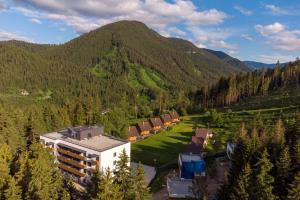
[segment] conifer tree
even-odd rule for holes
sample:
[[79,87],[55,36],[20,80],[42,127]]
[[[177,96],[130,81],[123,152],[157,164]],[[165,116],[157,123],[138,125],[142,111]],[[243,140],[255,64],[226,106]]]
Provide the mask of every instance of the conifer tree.
[[192,182],[192,186],[191,188],[192,192],[196,199],[201,200],[206,200],[208,198],[207,195],[207,181],[206,176],[205,176],[199,175],[201,176],[195,176]]
[[0,144],[0,199],[3,199],[4,195],[4,191],[9,183],[10,177],[11,179],[10,172],[10,167],[13,156],[12,155],[10,147],[5,143]]
[[254,167],[256,167],[255,176],[255,181],[254,194],[253,192],[254,197],[251,199],[262,200],[274,200],[278,198],[273,194],[272,189],[273,191],[273,187],[272,185],[274,181],[274,178],[269,174],[272,168],[273,168],[273,164],[268,160],[269,155],[266,149],[263,152],[261,157]]
[[9,179],[8,186],[4,193],[5,193],[4,195],[6,200],[20,200],[22,199],[21,190],[20,186],[18,186],[16,181],[13,177]]
[[288,193],[287,198],[287,200],[300,200],[300,172],[298,172],[295,177],[293,182],[290,184],[289,185]]
[[123,198],[123,194],[122,194],[120,186],[116,183],[114,183],[114,179],[111,172],[108,167],[108,170],[107,168],[102,176],[101,174],[101,180],[99,185],[98,186],[98,192],[97,196],[92,200],[122,200]]
[[142,165],[140,164],[142,163],[138,163],[136,170],[136,172],[134,176],[133,175],[132,185],[133,183],[132,192],[132,197],[130,197],[134,200],[145,200],[150,199],[149,189],[147,186],[147,184],[145,178],[145,173]]
[[233,188],[233,192],[231,196],[231,199],[234,200],[246,200],[250,199],[250,193],[249,195],[250,190],[251,176],[251,169],[250,164],[247,163],[244,168],[239,175]]
[[131,171],[129,165],[129,158],[124,148],[122,152],[119,156],[119,160],[116,163],[115,173],[115,177],[116,181],[120,187],[121,191],[123,195],[123,199],[128,199],[129,192],[132,185],[131,175]]
[[54,160],[51,154],[44,148],[43,148],[41,144],[37,143],[30,146],[30,158],[29,162],[30,170],[30,177],[31,177],[29,182],[27,194],[27,198],[41,200],[39,199],[47,200],[54,199],[58,199],[59,194],[61,190],[62,184],[61,179],[56,171]]

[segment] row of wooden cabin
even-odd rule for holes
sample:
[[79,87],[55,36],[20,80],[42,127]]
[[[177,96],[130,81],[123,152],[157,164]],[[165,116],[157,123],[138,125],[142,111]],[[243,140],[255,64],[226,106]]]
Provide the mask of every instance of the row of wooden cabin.
[[135,141],[138,139],[136,138],[144,137],[152,133],[156,133],[163,129],[168,128],[177,123],[180,121],[180,117],[176,111],[169,112],[171,113],[161,115],[160,117],[155,117],[137,124],[128,128],[128,140],[131,141]]

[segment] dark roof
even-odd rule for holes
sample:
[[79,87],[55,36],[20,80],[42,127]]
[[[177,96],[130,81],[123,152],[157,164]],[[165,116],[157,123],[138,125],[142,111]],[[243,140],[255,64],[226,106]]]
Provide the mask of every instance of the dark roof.
[[128,137],[130,137],[139,136],[139,132],[136,126],[130,126],[128,129]]
[[148,121],[144,121],[139,123],[137,124],[139,125],[137,125],[139,129],[141,132],[144,131],[150,131],[152,129],[150,123]]
[[164,123],[167,122],[171,122],[172,120],[171,116],[169,115],[171,114],[165,114],[161,115],[161,118]]
[[172,111],[171,113],[170,111],[170,115],[172,119],[178,119],[179,118],[179,114],[175,111]]
[[200,138],[204,138],[205,139],[206,138],[208,134],[212,134],[212,130],[203,128],[197,128],[195,132],[195,136]]
[[198,145],[199,145],[203,146],[204,142],[204,138],[200,137],[192,136],[192,142]]
[[187,145],[185,152],[188,153],[197,154],[201,154],[203,149],[203,146],[192,142],[192,143]]
[[163,124],[160,118],[158,117],[153,118],[149,119],[149,121],[152,127],[159,126],[163,126]]

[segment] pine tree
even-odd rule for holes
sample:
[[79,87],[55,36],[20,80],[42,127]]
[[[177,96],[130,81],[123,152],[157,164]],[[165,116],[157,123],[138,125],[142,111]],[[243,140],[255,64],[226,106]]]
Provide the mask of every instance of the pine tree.
[[14,178],[10,178],[7,189],[6,189],[4,193],[5,193],[4,195],[6,200],[20,200],[22,199],[21,190],[20,186],[18,186],[16,180]]
[[250,193],[249,195],[250,190],[251,176],[252,171],[250,166],[251,165],[247,163],[244,168],[239,175],[233,188],[233,192],[231,196],[231,199],[236,200],[246,200],[250,199]]
[[195,177],[192,182],[192,187],[190,188],[192,191],[192,192],[196,199],[203,200],[207,199],[207,183],[206,176],[205,176],[199,175],[201,176],[195,176]]
[[290,184],[289,185],[288,193],[287,198],[287,200],[300,200],[300,172],[297,173],[295,177],[293,182]]
[[279,119],[276,124],[274,135],[273,141],[277,144],[280,146],[278,147],[282,147],[285,141],[285,129],[283,123],[281,119]]
[[87,199],[91,199],[96,198],[97,195],[99,191],[97,190],[99,190],[99,186],[101,181],[101,179],[103,176],[102,172],[97,168],[93,173],[91,179],[91,180],[88,184],[87,190],[85,195]]
[[285,146],[280,153],[280,155],[278,160],[276,163],[276,184],[277,188],[276,189],[276,193],[283,197],[286,196],[286,181],[289,175],[289,172],[291,163],[291,159],[289,153],[288,147],[286,146]]
[[300,139],[297,139],[297,140],[292,148],[293,148],[292,151],[292,158],[293,168],[297,170],[297,169],[300,170]]
[[149,189],[147,186],[147,184],[145,178],[145,173],[142,165],[140,164],[142,163],[138,163],[136,170],[136,172],[134,176],[133,177],[132,184],[133,182],[132,193],[132,197],[130,197],[134,200],[145,200],[150,199],[149,190]]
[[3,199],[4,194],[4,190],[6,189],[8,184],[11,177],[10,174],[10,166],[13,158],[10,147],[5,143],[0,144],[0,199]]
[[30,179],[27,194],[27,198],[41,200],[39,199],[48,200],[53,199],[57,199],[60,193],[62,185],[62,179],[60,178],[56,168],[54,163],[54,159],[50,153],[44,148],[43,148],[41,144],[37,143],[30,146],[30,158],[29,162],[30,170]]
[[278,198],[273,194],[272,189],[273,191],[273,187],[272,185],[274,181],[274,178],[269,174],[272,168],[273,168],[273,164],[268,160],[269,155],[266,149],[263,152],[261,157],[254,167],[256,167],[255,176],[255,184],[253,189],[254,193],[253,192],[254,198],[252,199],[261,200],[274,200]]
[[101,180],[99,185],[98,186],[98,192],[97,196],[92,200],[121,200],[123,199],[123,195],[120,189],[120,186],[116,183],[114,183],[114,179],[111,172],[108,167],[108,170],[107,168],[102,176],[101,174]]
[[124,148],[121,154],[120,153],[119,159],[116,164],[115,173],[116,182],[119,184],[121,190],[123,195],[123,199],[128,199],[129,192],[132,185],[131,175],[129,163],[129,158]]

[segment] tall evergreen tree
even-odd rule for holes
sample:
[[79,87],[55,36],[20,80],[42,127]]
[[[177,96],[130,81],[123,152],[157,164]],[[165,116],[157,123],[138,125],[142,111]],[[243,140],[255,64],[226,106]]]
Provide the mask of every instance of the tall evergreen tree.
[[120,187],[116,182],[115,184],[114,179],[110,170],[108,169],[107,168],[102,176],[101,174],[101,180],[99,185],[98,186],[98,192],[97,196],[92,200],[121,200],[123,199],[123,195]]
[[147,184],[145,178],[145,173],[142,165],[140,164],[142,163],[138,163],[135,175],[134,174],[132,182],[133,186],[131,190],[132,190],[132,196],[129,198],[132,198],[134,200],[145,200],[150,199],[149,189],[147,186]]
[[276,193],[283,198],[286,196],[286,183],[287,179],[289,176],[289,172],[291,164],[291,159],[289,154],[289,150],[287,146],[286,146],[281,150],[278,161],[276,163]]
[[300,172],[298,172],[295,177],[293,182],[290,184],[289,185],[288,193],[287,198],[287,200],[300,200]]
[[6,200],[20,200],[22,199],[21,190],[20,186],[18,185],[17,184],[16,180],[14,178],[10,178],[7,189],[6,189],[4,193],[5,193],[4,195]]
[[131,189],[132,183],[131,176],[131,172],[129,164],[129,158],[124,148],[122,152],[119,156],[119,160],[116,162],[115,175],[116,182],[119,184],[121,191],[123,195],[123,199],[129,199],[129,192]]
[[4,197],[4,192],[8,185],[11,178],[10,173],[10,166],[13,158],[10,147],[5,143],[2,143],[2,145],[0,141],[0,199],[3,199]]
[[262,153],[261,157],[254,167],[256,167],[255,174],[255,185],[253,189],[253,195],[254,195],[252,199],[261,200],[274,200],[278,198],[273,194],[273,187],[272,185],[274,181],[274,178],[269,174],[272,168],[273,168],[273,164],[268,160],[269,155],[266,149]]
[[249,200],[250,198],[250,192],[251,174],[252,170],[251,169],[250,164],[247,163],[244,168],[239,175],[238,179],[237,179],[233,188],[233,192],[231,195],[231,199],[234,200]]

